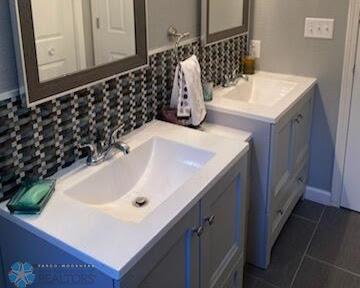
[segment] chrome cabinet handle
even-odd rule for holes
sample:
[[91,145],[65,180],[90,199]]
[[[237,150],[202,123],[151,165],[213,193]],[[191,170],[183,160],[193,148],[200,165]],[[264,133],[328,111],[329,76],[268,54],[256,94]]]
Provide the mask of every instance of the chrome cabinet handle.
[[301,120],[302,121],[304,117],[303,114],[300,113],[300,115],[299,113],[295,119],[295,122],[299,124],[300,122],[301,124]]
[[204,231],[204,227],[202,225],[198,227],[193,229],[193,233],[196,234],[197,234],[198,237],[202,237],[200,236],[202,235]]
[[208,223],[210,227],[211,226],[214,224],[216,216],[214,215],[209,217],[208,217],[204,219],[205,223]]
[[298,179],[298,183],[303,184],[304,184],[305,181],[303,177],[299,177]]

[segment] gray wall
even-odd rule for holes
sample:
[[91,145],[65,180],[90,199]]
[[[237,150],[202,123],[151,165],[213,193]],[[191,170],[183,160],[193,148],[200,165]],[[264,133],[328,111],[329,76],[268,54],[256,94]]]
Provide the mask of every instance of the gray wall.
[[[148,0],[148,10],[149,36],[149,48],[153,49],[165,46],[170,44],[167,38],[167,31],[170,25],[175,25],[181,31],[186,31],[191,33],[191,37],[199,36],[200,30],[200,1],[196,0]],[[17,80],[16,67],[13,44],[9,8],[9,0],[0,0],[0,93],[8,91],[17,88]]]
[[[310,182],[312,186],[330,191],[337,120],[344,47],[348,0],[253,0],[253,13],[252,22],[253,38],[262,40],[262,56],[259,65],[262,70],[312,76],[319,78],[319,88],[315,103],[314,124],[312,141]],[[149,45],[152,50],[169,44],[166,33],[169,25],[173,24],[182,31],[189,31],[192,37],[199,35],[200,31],[200,0],[148,0]],[[17,88],[16,69],[11,34],[11,29],[8,5],[8,0],[0,0],[0,93]],[[305,16],[326,17],[331,17],[336,19],[335,39],[331,41],[325,40],[311,40],[303,38]]]
[[[253,0],[252,34],[252,38],[262,40],[261,58],[259,62],[259,68],[263,70],[282,73],[289,73],[317,77],[319,81],[319,88],[317,92],[315,103],[314,124],[312,135],[310,179],[310,185],[324,190],[331,191],[331,186],[339,101],[341,86],[341,81],[348,6],[348,0]],[[305,17],[318,17],[335,18],[335,40],[312,40],[303,38]]]

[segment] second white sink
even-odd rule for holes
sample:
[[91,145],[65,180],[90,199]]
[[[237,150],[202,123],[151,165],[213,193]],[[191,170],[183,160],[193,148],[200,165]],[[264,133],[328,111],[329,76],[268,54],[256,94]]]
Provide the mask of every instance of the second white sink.
[[[167,199],[193,175],[213,157],[213,153],[195,148],[160,138],[153,138],[134,150],[128,155],[105,164],[98,169],[94,173],[90,173],[73,186],[68,188],[64,193],[74,199],[108,214],[113,217],[124,221],[137,223],[142,221],[145,217]],[[76,174],[71,177],[79,177]]]
[[278,79],[273,78],[260,75],[249,76],[249,82],[242,79],[239,82],[236,86],[228,89],[224,89],[223,92],[224,93],[223,97],[233,100],[246,102],[252,104],[261,105],[271,107],[275,105],[279,101],[288,95],[296,87],[297,83],[293,81],[289,81]]
[[208,119],[212,122],[218,122],[213,117],[212,112],[228,113],[229,114],[262,121],[266,122],[275,123],[300,100],[302,96],[306,94],[316,83],[316,79],[291,75],[270,73],[266,72],[258,72],[254,75],[249,76],[249,81],[241,79],[236,86],[227,88],[218,87],[214,91],[214,100],[206,103],[208,111]]

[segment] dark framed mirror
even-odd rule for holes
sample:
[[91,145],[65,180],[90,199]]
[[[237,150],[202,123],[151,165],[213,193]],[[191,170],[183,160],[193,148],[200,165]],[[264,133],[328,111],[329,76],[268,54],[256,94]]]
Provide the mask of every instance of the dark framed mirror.
[[201,37],[203,45],[207,45],[248,32],[249,12],[249,0],[202,0],[202,23],[201,27],[202,33]]
[[147,29],[146,0],[11,0],[11,6],[18,66],[20,91],[27,105],[31,106],[71,92],[71,91],[132,70],[148,64]]

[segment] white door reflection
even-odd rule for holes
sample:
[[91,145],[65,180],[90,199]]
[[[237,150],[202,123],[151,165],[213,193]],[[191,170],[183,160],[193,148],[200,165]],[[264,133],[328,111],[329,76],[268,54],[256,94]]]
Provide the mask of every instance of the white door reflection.
[[38,66],[40,82],[44,82],[56,78],[90,68],[112,62],[132,56],[136,54],[134,4],[133,0],[31,0],[32,8]]

